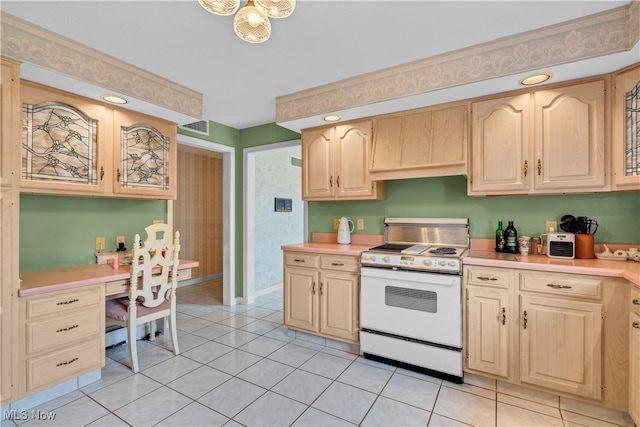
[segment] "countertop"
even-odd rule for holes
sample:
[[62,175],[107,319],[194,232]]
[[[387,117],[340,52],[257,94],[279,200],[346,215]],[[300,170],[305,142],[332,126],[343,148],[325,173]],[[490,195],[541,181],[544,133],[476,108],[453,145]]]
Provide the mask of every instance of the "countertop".
[[[616,261],[593,259],[562,259],[550,258],[545,255],[528,255],[497,253],[493,251],[471,249],[463,258],[463,265],[473,265],[565,273],[595,275],[610,277],[620,277],[625,279],[640,288],[640,262],[632,261]],[[362,252],[384,242],[382,237],[370,236],[366,239],[357,240],[358,235],[352,235],[352,244],[346,245],[336,243],[333,233],[319,233],[314,235],[314,242],[283,245],[281,249],[285,251],[294,251],[356,256],[360,256]],[[472,248],[476,245],[472,244]]]
[[492,251],[485,251],[471,250],[463,257],[463,264],[494,267],[500,267],[531,270],[579,274],[596,275],[610,277],[622,277],[640,288],[640,262],[632,261],[616,261],[593,259],[564,259],[550,258],[545,255],[528,255],[496,253]]
[[[130,266],[126,265],[120,265],[119,269],[115,269],[109,264],[91,264],[85,265],[29,272],[20,274],[21,283],[18,295],[21,297],[56,291],[118,280],[126,279],[130,277]],[[194,268],[199,266],[198,261],[184,260],[180,259],[178,270]]]

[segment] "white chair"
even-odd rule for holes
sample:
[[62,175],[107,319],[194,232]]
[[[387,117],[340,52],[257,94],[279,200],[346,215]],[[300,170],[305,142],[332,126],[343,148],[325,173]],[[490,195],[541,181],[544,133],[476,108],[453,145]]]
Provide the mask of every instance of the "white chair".
[[127,328],[127,343],[134,373],[139,371],[137,352],[137,326],[150,322],[150,341],[155,339],[155,326],[158,319],[169,319],[169,331],[174,354],[179,355],[178,340],[176,326],[176,293],[180,246],[179,239],[179,232],[176,231],[173,243],[171,239],[172,229],[168,224],[154,224],[145,228],[148,237],[140,247],[140,235],[136,233],[133,248],[130,283],[128,296],[106,301],[106,314],[108,323],[122,326]]

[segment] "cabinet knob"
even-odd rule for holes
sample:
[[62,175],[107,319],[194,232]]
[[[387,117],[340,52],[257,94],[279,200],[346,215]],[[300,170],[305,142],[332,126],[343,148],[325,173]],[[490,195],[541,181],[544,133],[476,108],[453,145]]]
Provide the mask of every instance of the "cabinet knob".
[[636,329],[640,329],[640,323],[638,322],[633,322],[632,325],[632,327]]
[[640,300],[638,299],[633,299],[632,302],[632,304],[636,305],[640,305]]

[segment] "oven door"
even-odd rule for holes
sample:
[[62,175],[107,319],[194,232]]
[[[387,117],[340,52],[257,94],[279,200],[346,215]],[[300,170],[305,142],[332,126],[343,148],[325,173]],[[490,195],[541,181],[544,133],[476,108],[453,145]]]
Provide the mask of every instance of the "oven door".
[[360,319],[362,328],[462,349],[462,325],[461,280],[460,276],[434,273],[361,267],[361,292]]

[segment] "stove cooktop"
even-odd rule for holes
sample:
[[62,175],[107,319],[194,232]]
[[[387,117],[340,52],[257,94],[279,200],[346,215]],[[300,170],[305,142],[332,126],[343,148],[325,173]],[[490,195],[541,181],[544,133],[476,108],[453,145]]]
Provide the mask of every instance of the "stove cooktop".
[[461,274],[462,268],[461,256],[467,251],[467,247],[441,246],[436,246],[425,244],[387,244],[375,247],[363,252],[361,258],[361,266],[367,266],[394,269],[455,274]]

